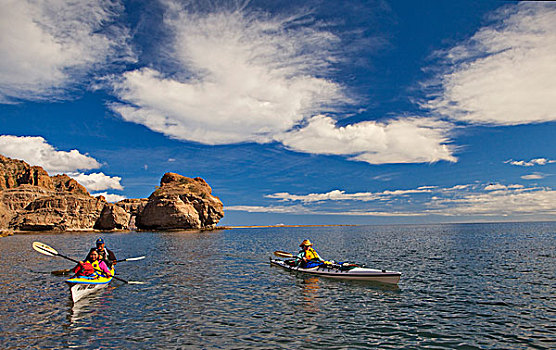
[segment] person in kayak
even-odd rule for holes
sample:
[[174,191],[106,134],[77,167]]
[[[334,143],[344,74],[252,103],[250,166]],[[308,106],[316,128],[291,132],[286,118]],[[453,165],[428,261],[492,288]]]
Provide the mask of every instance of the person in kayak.
[[89,276],[99,272],[108,277],[111,276],[110,271],[104,261],[100,260],[100,256],[95,248],[92,248],[89,253],[85,261],[81,261],[76,265],[72,271],[78,276]]
[[116,265],[117,261],[115,255],[112,251],[105,247],[105,243],[103,239],[101,237],[97,239],[96,244],[96,249],[100,257],[100,260],[104,261],[108,268],[112,268],[113,265]]
[[296,259],[298,266],[304,268],[308,268],[315,267],[320,265],[325,262],[319,255],[312,247],[313,244],[307,239],[300,244],[301,250],[298,254]]

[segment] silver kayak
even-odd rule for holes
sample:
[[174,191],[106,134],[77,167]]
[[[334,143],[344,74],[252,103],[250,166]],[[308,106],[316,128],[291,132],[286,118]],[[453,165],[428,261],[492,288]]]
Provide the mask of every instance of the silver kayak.
[[371,281],[390,284],[397,284],[401,277],[401,272],[372,269],[351,264],[324,264],[310,268],[304,268],[296,266],[290,263],[290,260],[271,259],[270,260],[271,265],[278,266],[290,271],[298,272],[330,278],[356,280],[367,281]]

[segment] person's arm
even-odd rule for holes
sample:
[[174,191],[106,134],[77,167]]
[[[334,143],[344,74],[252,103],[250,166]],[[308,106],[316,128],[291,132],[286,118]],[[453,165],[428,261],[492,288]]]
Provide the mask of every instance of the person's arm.
[[117,259],[115,255],[111,250],[107,249],[108,255],[108,259],[112,265],[115,265],[117,263]]
[[76,274],[82,270],[83,268],[83,263],[81,260],[72,270],[73,273]]
[[317,253],[315,249],[315,253],[319,261],[324,262],[324,258],[323,260],[318,253],[318,251]]
[[111,276],[110,270],[108,268],[105,262],[100,260],[99,267],[106,276],[109,277]]

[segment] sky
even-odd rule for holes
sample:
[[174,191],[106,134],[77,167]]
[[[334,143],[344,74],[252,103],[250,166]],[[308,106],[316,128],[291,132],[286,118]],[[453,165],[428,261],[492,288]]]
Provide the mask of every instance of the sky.
[[556,220],[556,2],[434,0],[422,2],[405,0],[347,1],[303,1],[71,0],[0,0],[0,154],[43,167],[51,175],[66,173],[84,185],[92,195],[104,195],[108,201],[149,197],[166,171],[205,179],[224,204],[225,214],[219,225],[447,223]]

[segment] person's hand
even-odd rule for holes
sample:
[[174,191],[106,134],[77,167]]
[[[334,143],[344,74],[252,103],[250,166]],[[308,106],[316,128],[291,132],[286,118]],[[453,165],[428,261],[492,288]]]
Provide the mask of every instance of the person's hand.
[[117,260],[115,260],[111,263],[114,265],[118,264],[117,263]]

